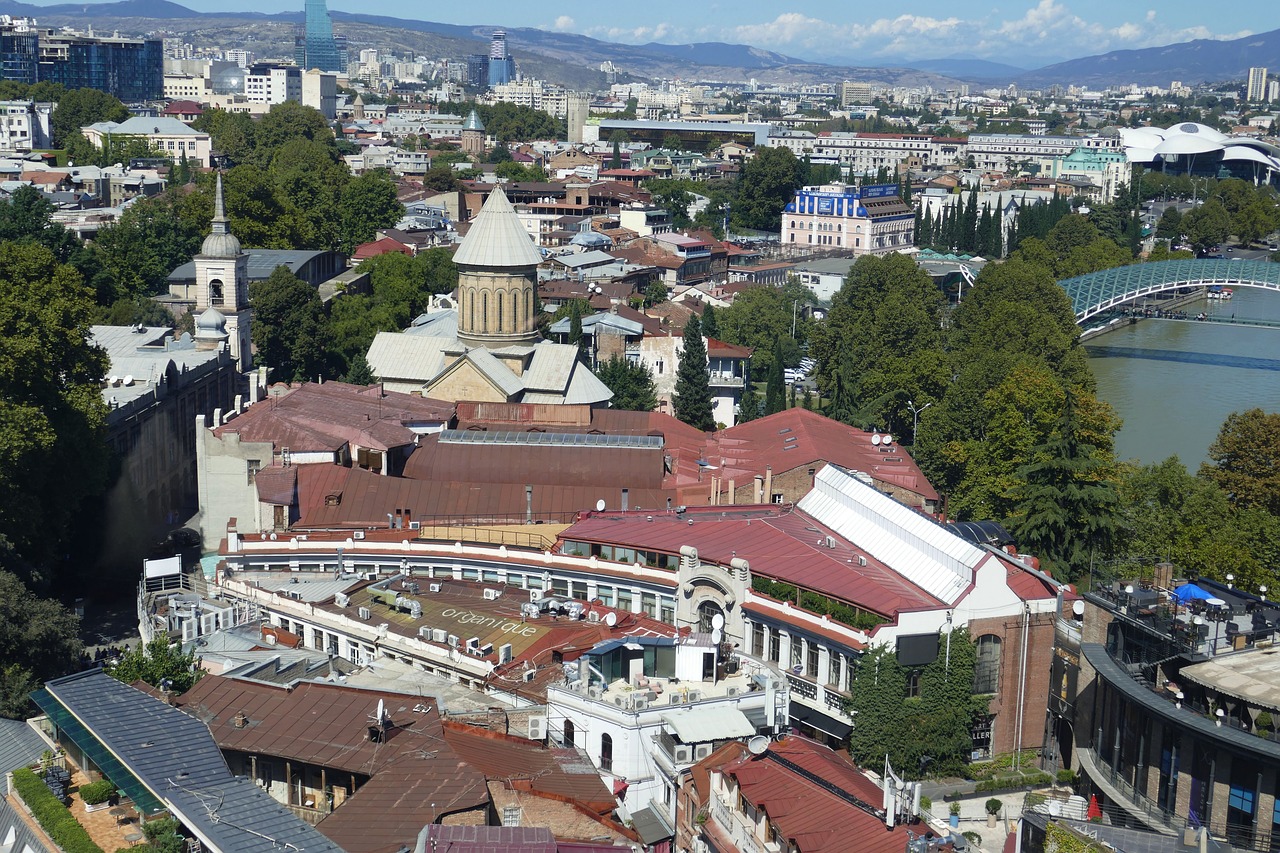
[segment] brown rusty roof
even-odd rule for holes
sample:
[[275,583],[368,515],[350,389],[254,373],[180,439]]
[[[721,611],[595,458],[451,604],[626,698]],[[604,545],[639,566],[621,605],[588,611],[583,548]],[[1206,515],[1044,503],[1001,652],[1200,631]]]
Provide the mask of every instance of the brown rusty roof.
[[441,443],[438,436],[430,436],[422,441],[406,463],[404,477],[439,482],[505,483],[584,487],[613,486],[638,490],[661,490],[664,478],[663,447],[549,446],[515,443],[498,445]]
[[491,778],[516,782],[527,779],[532,792],[544,795],[551,794],[582,805],[599,815],[607,814],[616,808],[616,801],[593,766],[583,761],[576,750],[549,750],[532,741],[454,722],[444,724],[444,738],[451,748],[468,763]]

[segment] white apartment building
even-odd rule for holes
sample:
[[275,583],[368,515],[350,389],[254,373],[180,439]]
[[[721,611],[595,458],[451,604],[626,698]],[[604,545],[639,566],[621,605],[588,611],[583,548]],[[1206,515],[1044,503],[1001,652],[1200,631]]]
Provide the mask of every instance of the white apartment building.
[[85,137],[96,146],[103,148],[109,137],[121,138],[130,137],[145,139],[151,148],[162,152],[177,161],[184,157],[200,167],[210,165],[211,141],[208,134],[196,130],[178,119],[166,117],[134,117],[122,122],[98,122],[80,129]]
[[1119,152],[1123,147],[1119,136],[1106,137],[1102,136],[1079,137],[1071,136],[1043,136],[1012,134],[970,134],[965,152],[967,157],[972,157],[974,167],[986,171],[1007,171],[1014,162],[1050,160],[1068,156],[1078,149]]
[[261,103],[271,105],[282,103],[286,101],[302,101],[302,72],[297,66],[279,66],[257,65],[251,68],[245,78],[244,91],[246,100],[252,103]]
[[213,94],[212,81],[207,77],[202,77],[184,74],[165,74],[163,78],[163,87],[164,97],[169,100],[190,100],[199,103],[207,103]]
[[893,175],[895,168],[908,158],[918,158],[925,167],[946,167],[963,165],[965,153],[965,140],[921,134],[857,133],[826,133],[816,135],[808,131],[774,131],[769,137],[768,145],[772,147],[786,147],[799,158],[809,157],[810,162],[840,164],[851,175],[875,174],[880,168],[887,168]]
[[317,110],[329,121],[337,117],[337,75],[330,72],[324,72],[317,69],[310,69],[301,74],[300,102]]
[[50,117],[54,104],[28,101],[0,101],[0,150],[9,151],[23,151],[51,147]]

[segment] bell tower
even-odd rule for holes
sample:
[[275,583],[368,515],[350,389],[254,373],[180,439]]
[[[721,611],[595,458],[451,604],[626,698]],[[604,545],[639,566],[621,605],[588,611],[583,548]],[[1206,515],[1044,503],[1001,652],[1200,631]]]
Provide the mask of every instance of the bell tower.
[[513,345],[529,345],[540,340],[533,308],[538,266],[542,257],[501,187],[495,186],[452,259],[459,270],[458,301],[458,337],[465,345],[499,349]]
[[196,302],[195,311],[199,316],[212,307],[225,318],[225,330],[231,354],[241,372],[249,370],[252,365],[247,263],[249,255],[243,251],[240,242],[230,231],[230,223],[225,211],[221,173],[216,178],[215,207],[209,236],[204,240],[200,252],[194,259],[196,270]]

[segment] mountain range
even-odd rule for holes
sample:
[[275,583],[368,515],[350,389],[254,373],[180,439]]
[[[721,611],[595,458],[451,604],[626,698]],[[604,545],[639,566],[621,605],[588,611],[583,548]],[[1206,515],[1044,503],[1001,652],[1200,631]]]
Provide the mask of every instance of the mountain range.
[[[1280,30],[1227,41],[1205,40],[1077,58],[1034,69],[969,57],[906,61],[890,66],[843,66],[816,62],[748,45],[713,42],[689,44],[619,44],[570,33],[507,27],[509,46],[526,74],[577,87],[599,87],[604,81],[597,67],[607,59],[630,77],[718,81],[757,79],[763,82],[799,85],[852,79],[885,85],[946,87],[958,82],[1039,87],[1056,84],[1097,86],[1125,82],[1166,86],[1175,79],[1188,83],[1243,79],[1252,66],[1280,67]],[[119,0],[115,2],[39,6],[12,0],[0,0],[0,13],[37,18],[42,25],[86,27],[129,34],[164,34],[182,37],[193,43],[243,47],[260,56],[288,56],[303,20],[303,10],[276,14],[229,12],[201,13],[167,0]],[[333,11],[335,30],[346,35],[353,49],[367,47],[455,57],[482,51],[496,25],[460,25]]]

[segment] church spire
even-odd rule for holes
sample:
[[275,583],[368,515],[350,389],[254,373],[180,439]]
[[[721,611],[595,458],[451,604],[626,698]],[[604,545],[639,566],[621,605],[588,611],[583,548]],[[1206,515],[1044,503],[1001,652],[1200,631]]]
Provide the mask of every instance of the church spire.
[[225,214],[222,179],[221,172],[218,172],[216,180],[215,201],[215,207],[212,222],[212,233],[217,234],[230,234],[230,226],[229,221]]

